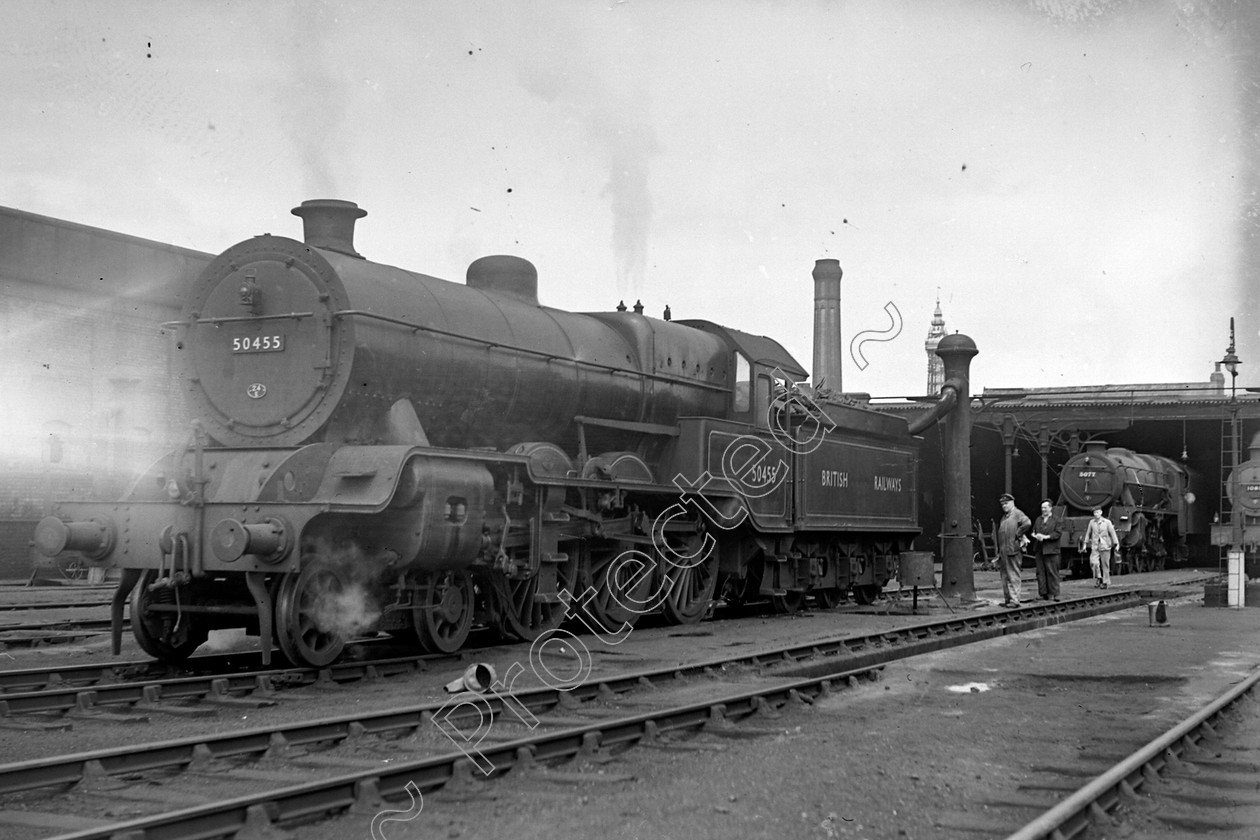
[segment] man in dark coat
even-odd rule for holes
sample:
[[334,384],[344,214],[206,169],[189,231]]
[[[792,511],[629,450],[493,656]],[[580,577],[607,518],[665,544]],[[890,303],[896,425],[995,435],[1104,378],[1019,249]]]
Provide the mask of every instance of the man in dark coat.
[[1060,518],[1054,514],[1050,500],[1044,500],[1041,504],[1041,514],[1033,524],[1032,534],[1039,597],[1043,600],[1060,601],[1060,540],[1062,525]]

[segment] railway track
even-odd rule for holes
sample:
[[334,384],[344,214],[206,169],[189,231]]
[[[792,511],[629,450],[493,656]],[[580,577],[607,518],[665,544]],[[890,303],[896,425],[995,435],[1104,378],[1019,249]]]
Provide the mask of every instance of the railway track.
[[[420,655],[358,660],[347,659],[324,668],[259,668],[256,653],[193,657],[186,665],[198,673],[154,672],[163,666],[139,660],[111,665],[58,666],[0,673],[0,716],[70,711],[85,712],[106,707],[130,707],[139,711],[180,713],[173,704],[206,698],[216,702],[257,694],[271,702],[278,689],[298,688],[318,683],[346,683],[415,672],[441,663],[459,661],[460,655]],[[974,640],[1004,633],[1011,627],[1031,623],[1041,625],[1127,607],[1141,599],[1135,592],[1120,592],[994,613],[972,614],[876,632],[746,654],[728,661],[757,668],[769,663],[800,662],[879,651],[895,645],[947,646],[959,637]]]
[[[795,646],[783,646],[661,669],[630,672],[565,686],[483,694],[452,709],[449,703],[431,703],[225,734],[138,745],[0,767],[0,790],[8,794],[7,806],[25,811],[33,825],[68,827],[55,800],[30,799],[35,788],[70,789],[79,809],[102,789],[125,801],[143,799],[143,792],[169,806],[206,792],[206,778],[250,780],[249,793],[216,782],[216,801],[112,823],[105,812],[86,818],[97,822],[62,836],[67,838],[198,837],[314,818],[347,809],[369,810],[417,791],[472,784],[479,771],[501,776],[506,770],[555,773],[544,766],[575,756],[597,761],[633,746],[688,748],[676,742],[699,733],[720,738],[754,737],[766,731],[757,727],[790,706],[811,703],[834,689],[859,682],[894,660],[1135,606],[1138,594],[1117,592],[1063,602],[917,624],[893,630]],[[482,714],[495,729],[474,741],[464,735],[481,733]],[[372,759],[354,752],[367,741]],[[261,780],[271,780],[267,790],[256,790]]]
[[36,668],[0,670],[0,699],[7,693],[39,690],[46,687],[87,686],[99,683],[105,684],[149,677],[169,676],[176,672],[207,673],[226,670],[233,673],[243,667],[257,667],[261,658],[256,654],[244,653],[199,655],[189,659],[178,669],[150,659],[112,660],[106,663],[62,663]]
[[[94,634],[108,632],[111,628],[111,620],[107,618],[100,619],[87,617],[79,618],[59,618],[53,619],[41,619],[10,623],[0,623],[0,640],[6,635],[16,632],[26,632],[79,630]],[[129,622],[125,621],[123,627],[129,627]]]
[[[153,675],[142,672],[127,676],[114,670],[89,665],[81,676],[71,673],[71,681],[51,680],[37,690],[0,692],[0,715],[14,720],[23,715],[66,712],[97,713],[111,706],[126,712],[178,715],[189,711],[188,701],[205,701],[223,706],[272,703],[281,692],[308,686],[349,683],[423,671],[440,664],[460,661],[460,655],[425,654],[419,655],[339,662],[323,668],[300,667],[259,669],[247,667],[254,658],[231,655],[198,658],[205,673]],[[43,676],[38,670],[24,678],[38,681]],[[65,674],[68,669],[60,668],[53,673]]]
[[1008,840],[1067,840],[1112,830],[1131,840],[1169,836],[1170,832],[1248,838],[1260,835],[1260,725],[1260,667],[1250,676],[1101,774],[1013,834]]
[[111,600],[71,600],[69,601],[52,601],[0,602],[0,612],[30,611],[41,610],[63,610],[67,609],[108,608]]
[[33,645],[48,642],[67,642],[90,635],[109,632],[111,623],[108,613],[109,601],[19,601],[0,604],[0,644]]
[[[297,823],[352,809],[365,814],[386,808],[386,799],[449,786],[474,786],[477,768],[491,777],[511,772],[550,772],[540,765],[578,757],[599,761],[624,748],[679,745],[676,738],[701,732],[722,737],[744,737],[759,734],[745,729],[735,736],[736,722],[770,721],[789,703],[809,703],[831,691],[834,685],[849,685],[879,670],[873,667],[837,673],[831,677],[779,682],[775,686],[725,693],[697,702],[662,707],[632,715],[600,715],[582,723],[563,713],[573,711],[565,704],[532,716],[534,725],[520,735],[493,744],[479,743],[474,757],[466,750],[452,749],[424,725],[432,720],[418,714],[394,723],[415,733],[388,743],[388,759],[364,760],[349,754],[324,755],[322,750],[303,751],[302,746],[384,735],[386,730],[351,729],[345,734],[330,728],[327,722],[313,724],[306,742],[273,736],[244,748],[260,759],[252,769],[226,763],[231,754],[205,749],[180,764],[187,785],[203,786],[209,778],[235,777],[237,794],[206,804],[83,829],[56,836],[61,839],[230,836],[241,831],[264,831],[273,823]],[[107,791],[109,796],[124,796],[123,787],[100,788],[102,776],[113,775],[102,761],[76,780],[44,776],[50,784],[75,784],[75,798],[81,808],[84,797]],[[186,793],[167,778],[165,802],[178,802]],[[465,733],[476,728],[471,719],[450,719],[451,727]],[[133,766],[124,771],[129,779],[142,783],[146,768]],[[260,792],[242,793],[246,786],[257,787],[264,779],[280,785]],[[31,826],[55,815],[27,812]],[[617,691],[605,683],[605,699],[614,701]],[[329,772],[357,764],[372,765],[347,772]],[[290,782],[318,774],[324,777],[295,785]]]
[[[107,634],[111,631],[110,619],[83,618],[59,618],[10,624],[0,624],[0,651],[10,647],[31,648],[53,645],[81,643],[90,638]],[[125,631],[130,629],[130,622],[124,619],[123,626]]]

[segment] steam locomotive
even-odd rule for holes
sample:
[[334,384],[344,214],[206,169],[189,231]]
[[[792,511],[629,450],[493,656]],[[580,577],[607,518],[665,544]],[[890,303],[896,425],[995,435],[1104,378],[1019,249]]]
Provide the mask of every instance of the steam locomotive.
[[1164,569],[1169,559],[1184,560],[1188,551],[1187,539],[1207,535],[1209,526],[1205,505],[1196,504],[1195,488],[1201,488],[1201,479],[1193,470],[1171,459],[1158,455],[1139,453],[1093,441],[1064,464],[1060,476],[1060,501],[1066,517],[1061,542],[1063,560],[1076,576],[1089,576],[1089,552],[1081,549],[1092,510],[1099,507],[1112,522],[1120,539],[1120,551],[1113,561],[1126,571],[1140,572]]
[[917,534],[917,441],[903,420],[804,385],[803,369],[778,342],[702,320],[664,321],[630,310],[577,314],[539,305],[535,267],[517,256],[487,256],[470,264],[465,285],[368,261],[353,248],[354,222],[367,213],[350,201],[314,200],[292,210],[304,221],[305,241],[263,234],[228,248],[192,283],[174,332],[195,419],[187,444],[156,462],[117,503],[65,503],[36,527],[35,545],[50,556],[69,548],[122,572],[112,604],[114,652],[120,651],[124,606],[140,647],[162,661],[190,656],[212,629],[241,627],[259,636],[265,661],[275,642],[290,662],[321,666],[334,660],[356,633],[387,632],[433,651],[456,651],[476,624],[532,641],[573,614],[594,628],[624,629],[649,612],[681,625],[701,620],[715,600],[768,600],[782,612],[800,607],[807,597],[826,607],[850,597],[869,603],[895,573],[897,558]]
[[1229,503],[1224,516],[1214,518],[1211,528],[1211,546],[1237,548],[1240,543],[1244,551],[1244,572],[1248,578],[1260,577],[1260,554],[1256,551],[1260,543],[1260,433],[1255,433],[1249,442],[1246,460],[1240,463],[1229,473],[1224,482],[1225,497]]
[[1248,456],[1225,481],[1226,494],[1235,516],[1242,516],[1245,523],[1252,524],[1260,517],[1260,432],[1251,439],[1248,448]]

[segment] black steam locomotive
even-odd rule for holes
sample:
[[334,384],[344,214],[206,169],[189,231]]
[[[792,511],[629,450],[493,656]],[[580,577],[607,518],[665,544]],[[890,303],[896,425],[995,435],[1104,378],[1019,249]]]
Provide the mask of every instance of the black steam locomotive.
[[364,260],[353,248],[353,222],[366,213],[350,201],[320,200],[301,204],[306,242],[262,234],[220,254],[189,289],[182,319],[173,325],[196,417],[188,445],[157,462],[117,504],[67,503],[38,525],[35,543],[50,556],[68,548],[122,571],[113,604],[115,652],[120,648],[123,608],[130,597],[132,629],[143,650],[164,661],[185,658],[216,628],[243,627],[296,663],[327,664],[353,634],[383,630],[440,652],[460,648],[475,623],[530,641],[575,612],[591,626],[616,630],[653,611],[678,624],[700,621],[715,599],[767,599],[786,612],[810,597],[826,607],[850,596],[867,603],[879,593],[917,532],[916,442],[903,420],[804,387],[805,371],[777,342],[704,321],[663,321],[629,310],[578,315],[538,304],[536,269],[524,259],[498,255],[473,262],[462,285]]
[[1184,560],[1188,550],[1187,539],[1207,535],[1209,526],[1205,505],[1196,503],[1195,488],[1201,488],[1201,479],[1193,470],[1171,459],[1159,455],[1136,453],[1126,448],[1107,448],[1103,442],[1092,442],[1065,463],[1060,474],[1060,502],[1066,513],[1061,546],[1063,560],[1077,576],[1089,576],[1089,552],[1081,549],[1092,510],[1098,508],[1113,522],[1122,547],[1114,561],[1122,570],[1138,572],[1164,569],[1169,560]]
[[1238,465],[1237,469],[1231,472],[1225,482],[1226,493],[1233,516],[1252,526],[1260,517],[1260,434],[1256,434],[1249,443],[1247,459]]

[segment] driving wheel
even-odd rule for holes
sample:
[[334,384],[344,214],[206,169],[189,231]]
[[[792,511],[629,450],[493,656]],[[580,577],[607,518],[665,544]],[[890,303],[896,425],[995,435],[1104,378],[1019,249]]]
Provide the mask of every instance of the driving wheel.
[[613,543],[609,545],[596,545],[584,551],[579,569],[580,585],[577,592],[580,608],[596,625],[608,632],[617,632],[624,626],[634,627],[643,612],[634,605],[647,603],[654,574],[644,572],[643,564],[634,561],[618,548],[623,544]]
[[669,591],[662,605],[663,615],[669,623],[677,625],[697,623],[704,617],[714,596],[718,574],[719,552],[714,548],[697,564],[684,567],[673,566],[666,558],[659,567],[672,579]]
[[[561,599],[549,600],[535,597],[540,594],[539,578],[542,571],[519,576],[496,570],[490,574],[490,595],[494,602],[492,613],[497,616],[500,631],[513,638],[531,642],[547,631],[558,628],[568,614],[568,605]],[[574,552],[553,559],[556,592],[567,590],[571,593],[575,585],[577,559]]]
[[339,569],[316,555],[304,558],[301,573],[285,575],[276,593],[275,634],[280,649],[292,664],[321,667],[334,661],[344,649],[346,637],[363,621],[362,612],[355,609],[357,603],[350,596],[347,578]]

